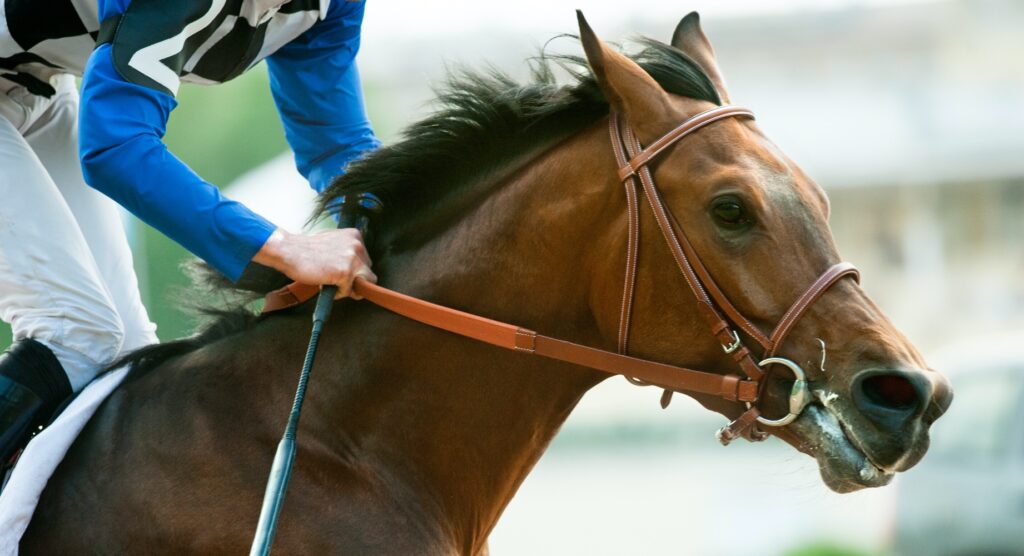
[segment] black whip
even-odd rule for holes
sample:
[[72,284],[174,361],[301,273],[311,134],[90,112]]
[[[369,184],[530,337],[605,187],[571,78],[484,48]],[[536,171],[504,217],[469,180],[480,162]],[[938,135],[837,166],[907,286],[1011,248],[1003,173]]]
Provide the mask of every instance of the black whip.
[[[291,412],[282,438],[279,443],[268,480],[258,525],[249,556],[266,556],[270,554],[276,531],[278,520],[291,476],[296,453],[296,434],[310,374],[314,361],[322,328],[330,315],[337,292],[337,286],[323,286],[317,298],[313,316],[312,330]],[[369,193],[363,193],[356,195],[347,195],[340,200],[339,228],[357,228],[362,235],[364,242],[368,241],[369,226],[371,218],[382,211],[383,206],[379,198]]]

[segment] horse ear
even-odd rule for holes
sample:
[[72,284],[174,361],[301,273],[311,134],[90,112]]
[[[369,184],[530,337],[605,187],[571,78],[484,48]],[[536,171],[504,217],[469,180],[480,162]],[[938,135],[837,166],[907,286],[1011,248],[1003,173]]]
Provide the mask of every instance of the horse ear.
[[608,46],[598,38],[585,19],[582,13],[579,9],[577,13],[580,30],[580,37],[589,64],[601,89],[613,110],[622,113],[634,128],[642,142],[655,139],[663,130],[658,123],[674,120],[668,95],[656,81],[636,63]]
[[685,53],[702,67],[716,88],[724,104],[728,102],[728,93],[725,86],[725,82],[716,60],[714,50],[708,38],[701,28],[699,14],[694,11],[683,18],[674,32],[671,45]]

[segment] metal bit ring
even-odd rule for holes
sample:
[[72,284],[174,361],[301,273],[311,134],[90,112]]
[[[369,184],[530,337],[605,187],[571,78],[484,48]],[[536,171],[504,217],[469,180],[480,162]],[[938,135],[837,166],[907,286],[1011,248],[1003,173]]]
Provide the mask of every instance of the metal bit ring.
[[[779,419],[768,419],[763,416],[757,416],[757,422],[766,426],[779,427],[787,425],[796,420],[811,399],[810,391],[807,385],[805,373],[799,365],[792,361],[781,357],[773,357],[762,360],[758,364],[761,368],[773,364],[779,364],[789,369],[793,374],[795,378],[790,394],[788,415]],[[751,408],[751,403],[747,402],[747,407]]]

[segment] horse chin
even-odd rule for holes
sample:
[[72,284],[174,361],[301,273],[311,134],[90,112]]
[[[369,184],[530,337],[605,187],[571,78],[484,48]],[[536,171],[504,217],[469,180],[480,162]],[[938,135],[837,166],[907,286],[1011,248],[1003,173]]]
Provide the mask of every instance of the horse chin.
[[885,486],[890,483],[895,473],[881,468],[873,463],[863,450],[859,448],[846,432],[841,417],[826,406],[811,404],[806,407],[802,416],[789,427],[803,440],[805,451],[814,456],[818,463],[822,479],[829,488],[838,493],[853,492],[864,488]]

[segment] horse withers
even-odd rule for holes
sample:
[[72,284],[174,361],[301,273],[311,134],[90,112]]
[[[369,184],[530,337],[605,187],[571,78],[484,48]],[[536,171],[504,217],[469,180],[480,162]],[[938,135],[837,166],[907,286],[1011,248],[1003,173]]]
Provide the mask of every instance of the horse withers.
[[[576,66],[572,83],[558,84],[544,59],[530,84],[521,85],[501,76],[466,75],[441,95],[441,110],[409,129],[405,138],[352,166],[322,197],[324,209],[345,192],[370,191],[383,198],[389,211],[376,232],[375,269],[385,286],[421,298],[608,351],[618,349],[631,218],[608,131],[610,112],[621,116],[645,146],[695,115],[729,102],[724,80],[695,13],[682,20],[670,45],[646,40],[644,50],[631,59],[607,47],[583,24],[581,36],[592,73]],[[495,348],[404,319],[367,303],[344,300],[325,329],[299,435],[299,454],[274,549],[283,554],[486,554],[487,538],[503,510],[580,398],[607,375],[594,370]],[[240,310],[223,316],[196,337],[138,352],[129,378],[100,408],[49,483],[21,545],[25,553],[240,553],[250,544],[270,463],[294,391],[295,371],[304,353],[310,309],[307,305],[260,319]],[[785,318],[787,309],[821,273],[840,261],[827,223],[829,207],[825,194],[747,118],[727,118],[704,127],[667,148],[649,167],[679,232],[684,232],[707,273],[752,329],[737,332],[743,340]],[[794,323],[779,354],[805,370],[812,401],[791,424],[763,429],[817,459],[825,484],[840,493],[884,484],[916,463],[927,449],[929,427],[951,403],[951,389],[851,278],[834,282]],[[707,330],[700,303],[673,262],[673,251],[658,233],[654,211],[637,213],[636,272],[627,350],[631,356],[722,373],[735,373],[733,359]],[[756,405],[769,418],[787,414],[791,388],[790,374],[771,372]],[[695,394],[703,405],[733,420],[747,410],[746,404]],[[282,285],[280,276],[246,284],[261,294]]]

